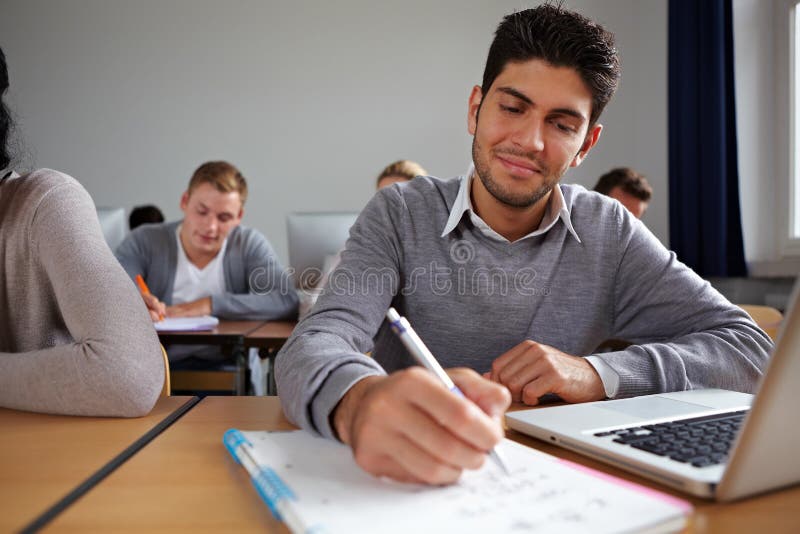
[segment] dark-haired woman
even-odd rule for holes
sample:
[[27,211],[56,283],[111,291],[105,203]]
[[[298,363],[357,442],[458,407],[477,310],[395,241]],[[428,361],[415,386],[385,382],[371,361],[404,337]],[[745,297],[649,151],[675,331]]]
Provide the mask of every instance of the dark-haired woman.
[[8,71],[4,54],[0,49],[0,407],[59,414],[136,417],[149,412],[159,395],[164,379],[164,369],[159,342],[141,298],[104,241],[92,199],[76,180],[57,171],[43,169],[21,176],[12,172],[8,145],[12,123],[2,98],[9,86]]

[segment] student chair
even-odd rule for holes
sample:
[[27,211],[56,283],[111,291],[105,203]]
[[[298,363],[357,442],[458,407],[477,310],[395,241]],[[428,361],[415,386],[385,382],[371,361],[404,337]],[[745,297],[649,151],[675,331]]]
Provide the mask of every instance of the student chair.
[[162,353],[165,371],[165,375],[164,384],[161,392],[161,396],[167,397],[171,395],[171,382],[169,362],[167,354],[165,349],[162,344],[161,349]]
[[[759,305],[748,305],[740,304],[738,306],[748,313],[755,323],[770,336],[774,342],[777,338],[778,332],[784,315],[778,310],[769,306]],[[631,343],[623,340],[615,339],[611,339],[603,342],[594,352],[599,353],[623,350],[628,347]]]
[[204,396],[209,395],[230,395],[245,394],[241,383],[246,384],[246,378],[240,376],[240,371],[235,363],[228,362],[204,361],[194,358],[187,359],[172,363],[170,372],[171,378],[171,387],[173,391],[178,391],[182,394],[188,394]]
[[748,313],[755,323],[770,336],[774,342],[777,338],[778,333],[783,317],[782,313],[778,310],[769,306],[757,305],[748,305],[740,304],[738,306]]
[[194,393],[236,395],[237,374],[235,369],[220,369],[218,370],[175,370],[171,372],[173,385],[176,391],[185,391]]

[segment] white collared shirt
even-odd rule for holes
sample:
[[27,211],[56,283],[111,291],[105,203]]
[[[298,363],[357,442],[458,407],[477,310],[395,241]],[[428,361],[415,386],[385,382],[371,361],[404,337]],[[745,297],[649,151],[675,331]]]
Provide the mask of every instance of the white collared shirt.
[[[461,182],[459,190],[448,219],[441,236],[444,237],[457,227],[465,211],[468,212],[472,224],[486,236],[494,240],[510,244],[510,241],[495,231],[484,221],[478,215],[475,211],[471,199],[471,191],[472,181],[475,174],[474,167],[471,165],[466,175],[460,178]],[[517,240],[519,241],[546,233],[556,224],[559,219],[563,222],[573,237],[580,243],[580,239],[572,225],[569,211],[566,207],[561,189],[556,186],[552,191],[546,212],[538,228]]]
[[[475,211],[471,199],[471,190],[472,182],[476,173],[472,163],[465,176],[460,177],[461,182],[460,187],[441,237],[444,237],[454,230],[462,219],[464,212],[467,212],[473,225],[483,234],[491,239],[505,243],[511,242],[498,233],[479,217]],[[515,242],[547,233],[560,219],[572,236],[580,243],[581,241],[572,224],[569,210],[566,206],[561,188],[557,184],[552,190],[545,214],[538,228],[515,241]],[[592,356],[585,357],[600,376],[607,398],[614,398],[619,388],[619,375],[609,366],[599,358]]]

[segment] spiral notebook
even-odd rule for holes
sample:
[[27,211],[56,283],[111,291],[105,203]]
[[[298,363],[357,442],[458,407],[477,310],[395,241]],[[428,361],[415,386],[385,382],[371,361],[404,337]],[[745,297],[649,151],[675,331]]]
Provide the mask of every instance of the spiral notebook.
[[371,476],[357,466],[348,447],[301,431],[273,432],[230,430],[226,432],[223,441],[234,458],[248,470],[256,490],[278,519],[283,520],[292,532],[329,533],[381,532],[386,533],[457,532],[461,533],[512,532],[606,533],[615,532],[674,532],[682,529],[692,508],[687,502],[506,440],[499,444],[511,474],[506,475],[492,462],[485,462],[482,470],[465,472],[457,484],[441,487],[401,484]]

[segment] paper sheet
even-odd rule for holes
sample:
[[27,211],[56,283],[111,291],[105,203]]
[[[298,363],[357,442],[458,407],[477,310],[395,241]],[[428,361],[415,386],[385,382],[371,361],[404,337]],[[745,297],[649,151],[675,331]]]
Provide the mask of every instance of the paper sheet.
[[679,529],[691,507],[686,503],[661,494],[637,490],[637,485],[625,485],[578,470],[557,458],[507,440],[500,445],[503,456],[511,471],[508,477],[490,460],[478,471],[466,472],[457,484],[445,487],[432,487],[402,484],[370,476],[356,465],[348,447],[300,431],[292,432],[242,432],[256,449],[255,454],[260,464],[271,467],[298,496],[298,506],[307,524],[324,526],[324,532],[372,532],[414,534],[422,532],[510,532],[514,533],[547,532],[608,532],[635,531],[660,525],[668,530]]
[[220,323],[217,317],[207,316],[187,317],[183,317],[177,318],[169,317],[154,323],[156,331],[199,331],[212,330]]

